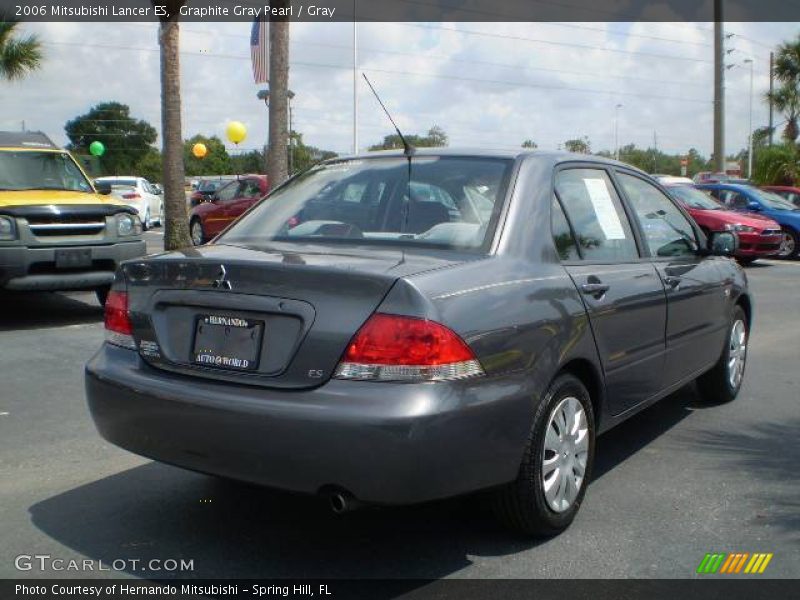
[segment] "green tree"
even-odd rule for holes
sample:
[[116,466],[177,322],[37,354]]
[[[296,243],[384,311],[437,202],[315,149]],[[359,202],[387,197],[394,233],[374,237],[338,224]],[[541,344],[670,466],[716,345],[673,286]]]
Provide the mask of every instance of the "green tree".
[[760,185],[795,185],[800,179],[800,152],[794,143],[788,143],[761,148],[754,156],[753,181]]
[[106,174],[135,174],[135,167],[151,149],[151,145],[156,141],[157,135],[155,128],[145,121],[131,118],[129,106],[116,102],[105,102],[92,107],[89,112],[66,123],[65,130],[70,141],[69,149],[81,153],[88,153],[88,148],[93,141],[100,141],[105,145],[106,151],[100,158],[101,169]]
[[264,172],[265,160],[265,156],[263,152],[258,150],[253,150],[230,156],[231,172],[239,174],[259,174]]
[[[223,142],[216,136],[207,137],[202,135],[196,135],[184,142],[183,149],[185,172],[186,176],[222,175],[233,173],[230,157]],[[193,146],[198,143],[205,144],[207,151],[206,157],[201,158],[195,157],[192,152]]]
[[783,132],[783,137],[790,142],[795,142],[800,132],[798,128],[798,117],[800,117],[800,35],[797,39],[781,44],[777,47],[774,69],[774,75],[781,84],[773,93],[767,93],[766,97],[786,118],[786,125]]
[[588,154],[591,152],[591,146],[588,136],[583,136],[585,137],[568,140],[564,142],[564,146],[567,151],[570,152]]
[[163,163],[160,151],[152,146],[145,155],[138,162],[134,170],[135,174],[145,178],[152,182],[161,182],[163,175]]
[[304,144],[302,134],[295,131],[291,131],[292,150],[291,148],[292,156],[293,173],[298,173],[306,170],[318,162],[338,156],[335,152],[320,149],[313,146],[308,146]]
[[533,140],[527,139],[521,144],[522,149],[523,148],[530,149],[534,149],[538,148],[538,144],[536,144]]
[[18,80],[36,69],[40,68],[43,56],[39,39],[34,34],[23,38],[15,35],[19,21],[3,17],[8,20],[0,21],[0,79],[13,80]]
[[[448,145],[449,139],[446,133],[441,127],[435,125],[428,130],[427,135],[410,134],[405,136],[408,143],[415,147],[443,147]],[[383,142],[369,147],[369,151],[404,148],[399,135],[395,133],[384,137]]]

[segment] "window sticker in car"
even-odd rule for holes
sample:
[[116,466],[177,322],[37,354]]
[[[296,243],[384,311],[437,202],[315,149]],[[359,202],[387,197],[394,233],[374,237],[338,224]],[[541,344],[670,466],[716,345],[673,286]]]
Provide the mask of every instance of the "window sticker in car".
[[620,240],[625,239],[625,233],[612,199],[607,188],[606,183],[603,179],[593,178],[585,178],[583,181],[587,191],[599,224],[607,240]]

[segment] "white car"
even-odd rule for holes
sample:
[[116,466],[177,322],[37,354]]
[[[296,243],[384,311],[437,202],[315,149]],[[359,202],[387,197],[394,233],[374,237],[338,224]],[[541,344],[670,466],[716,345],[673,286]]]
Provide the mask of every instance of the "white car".
[[149,181],[141,177],[129,176],[109,176],[96,179],[96,181],[111,186],[113,195],[117,196],[121,201],[137,210],[145,231],[156,225],[163,225],[164,220],[163,197]]

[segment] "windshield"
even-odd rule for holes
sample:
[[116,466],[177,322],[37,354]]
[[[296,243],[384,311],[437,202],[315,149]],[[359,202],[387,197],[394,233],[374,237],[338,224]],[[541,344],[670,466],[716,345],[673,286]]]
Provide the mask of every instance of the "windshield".
[[0,190],[7,191],[36,190],[65,190],[92,193],[93,190],[89,182],[70,156],[66,153],[57,152],[18,151],[0,151]]
[[277,190],[221,237],[221,243],[257,246],[273,241],[298,242],[340,242],[379,245],[400,245],[474,249],[487,247],[497,221],[512,162],[506,159],[450,157],[415,157],[410,162],[403,157],[339,161],[314,167]]
[[668,190],[672,196],[685,205],[691,208],[707,210],[724,210],[724,207],[707,194],[693,187],[687,186],[668,186]]
[[791,202],[775,193],[769,192],[763,190],[753,189],[752,192],[765,204],[769,207],[778,210],[798,210],[796,206]]

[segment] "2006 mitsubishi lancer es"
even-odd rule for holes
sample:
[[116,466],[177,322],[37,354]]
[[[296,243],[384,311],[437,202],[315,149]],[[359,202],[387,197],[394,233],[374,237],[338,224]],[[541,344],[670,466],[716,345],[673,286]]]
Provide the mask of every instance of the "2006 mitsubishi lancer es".
[[593,465],[596,436],[694,379],[706,399],[719,402],[735,399],[742,383],[752,311],[745,274],[728,256],[737,250],[735,233],[719,231],[708,240],[688,215],[647,175],[621,163],[588,156],[559,153],[492,154],[439,149],[371,154],[326,162],[288,181],[208,245],[129,261],[120,266],[106,305],[107,340],[85,368],[88,403],[99,432],[110,442],[141,455],[189,469],[287,490],[327,496],[336,512],[361,504],[408,504],[490,488],[500,519],[526,534],[551,535],[568,527],[582,503]]

